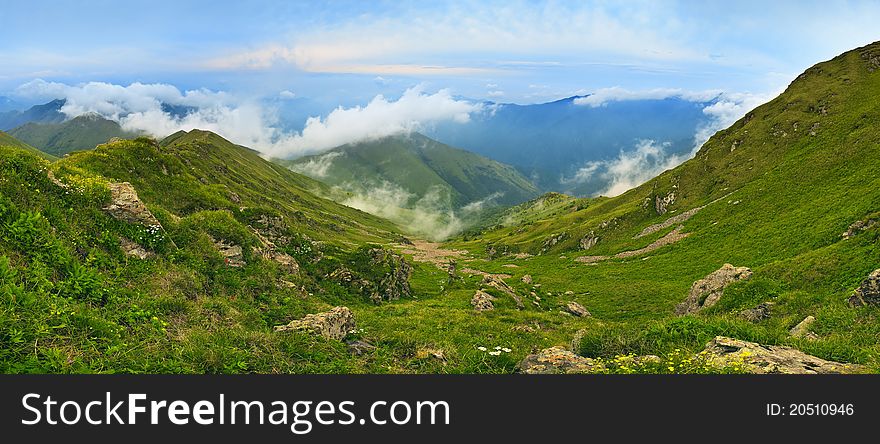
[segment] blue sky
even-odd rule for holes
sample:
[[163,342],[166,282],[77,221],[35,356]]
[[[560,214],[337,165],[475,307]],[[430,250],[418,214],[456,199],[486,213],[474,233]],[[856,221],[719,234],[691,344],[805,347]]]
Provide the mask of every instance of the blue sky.
[[18,86],[36,78],[69,84],[96,81],[127,85],[133,82],[168,83],[183,89],[206,88],[267,97],[287,90],[298,96],[347,105],[366,102],[380,92],[392,96],[420,83],[430,89],[449,88],[454,96],[524,103],[540,102],[609,87],[637,90],[659,88],[761,93],[776,91],[808,66],[844,51],[880,39],[880,2],[797,1],[725,2],[421,2],[155,1],[1,1],[0,14],[0,93],[14,93]]

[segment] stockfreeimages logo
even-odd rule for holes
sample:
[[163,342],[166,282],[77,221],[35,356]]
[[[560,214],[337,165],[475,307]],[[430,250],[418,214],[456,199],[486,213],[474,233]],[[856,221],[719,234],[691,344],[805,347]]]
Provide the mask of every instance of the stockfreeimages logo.
[[106,392],[104,398],[83,402],[69,400],[61,401],[36,393],[29,393],[23,396],[22,405],[26,412],[20,423],[28,426],[49,425],[74,425],[85,422],[91,425],[126,425],[170,423],[176,425],[198,424],[203,425],[249,424],[288,426],[291,432],[298,435],[311,433],[315,424],[327,426],[334,425],[346,426],[356,424],[388,425],[427,424],[450,425],[450,405],[444,401],[417,401],[412,403],[403,401],[376,401],[370,404],[368,416],[359,418],[355,413],[355,401],[332,402],[328,401],[274,401],[270,402],[256,401],[228,400],[222,393],[216,401],[202,400],[194,402],[179,400],[152,400],[145,394],[129,394],[123,399],[114,399],[110,392]]

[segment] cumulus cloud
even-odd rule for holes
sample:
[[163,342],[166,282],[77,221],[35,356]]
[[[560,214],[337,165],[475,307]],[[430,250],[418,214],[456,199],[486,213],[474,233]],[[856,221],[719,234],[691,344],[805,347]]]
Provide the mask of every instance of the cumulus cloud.
[[323,151],[341,145],[417,131],[425,125],[441,121],[468,122],[471,114],[480,110],[481,105],[453,98],[449,90],[441,90],[433,94],[425,94],[420,86],[406,90],[398,100],[393,101],[379,95],[366,105],[349,108],[337,108],[324,118],[316,117],[310,118],[302,132],[282,139],[271,146],[263,148],[266,153],[275,157],[291,157],[307,153]]
[[279,97],[283,99],[292,99],[296,98],[296,94],[293,92],[288,90],[284,90],[279,93]]
[[[455,99],[447,89],[427,94],[420,85],[406,90],[398,100],[391,100],[381,95],[377,96],[365,106],[338,108],[325,117],[310,117],[302,133],[289,133],[281,129],[277,116],[256,100],[242,98],[222,92],[201,89],[182,92],[172,85],[134,83],[128,86],[99,82],[92,82],[74,86],[61,83],[35,80],[18,87],[15,95],[35,100],[67,99],[61,111],[70,118],[87,113],[94,113],[119,122],[124,129],[163,137],[180,130],[202,129],[215,132],[236,143],[257,149],[267,156],[288,158],[321,152],[340,145],[374,139],[418,130],[424,125],[444,121],[467,122],[471,113],[481,110],[481,105]],[[165,111],[163,105],[185,106],[189,111],[183,115],[175,115]],[[294,93],[282,90],[281,98],[292,98]]]

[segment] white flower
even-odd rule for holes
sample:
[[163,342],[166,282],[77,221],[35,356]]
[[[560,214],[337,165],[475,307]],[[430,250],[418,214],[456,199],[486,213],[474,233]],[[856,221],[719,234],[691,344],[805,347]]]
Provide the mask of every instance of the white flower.
[[499,350],[503,347],[500,346],[497,346],[496,345],[495,350]]
[[476,348],[481,351],[486,351],[487,349],[486,347],[480,346]]
[[488,355],[497,356],[501,354],[501,351],[492,351],[488,353],[490,354]]
[[505,348],[507,347],[501,349],[501,350],[507,353],[510,353],[512,350],[509,348]]

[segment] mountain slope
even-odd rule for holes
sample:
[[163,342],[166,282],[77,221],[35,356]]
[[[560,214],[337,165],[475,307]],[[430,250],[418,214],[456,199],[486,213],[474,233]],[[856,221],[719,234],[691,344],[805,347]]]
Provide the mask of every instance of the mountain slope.
[[450,198],[453,209],[494,195],[498,204],[507,205],[521,202],[537,195],[536,187],[513,168],[472,153],[445,145],[418,134],[391,137],[339,147],[319,155],[305,157],[288,163],[290,168],[332,185],[340,186],[344,188],[359,187],[366,183],[377,183],[388,182],[413,194],[416,199],[424,196],[433,190],[439,190]]
[[106,119],[95,114],[85,114],[69,120],[57,123],[41,123],[31,122],[10,130],[10,134],[19,139],[39,148],[47,153],[57,156],[62,156],[73,151],[90,149],[98,144],[103,143],[114,137],[121,138],[132,138],[138,135],[123,130],[117,122]]
[[[876,322],[878,307],[851,308],[846,301],[858,285],[880,265],[880,234],[875,225],[860,232],[853,223],[875,220],[880,214],[880,114],[880,42],[815,65],[793,81],[782,95],[752,111],[729,128],[714,135],[691,160],[618,197],[593,199],[547,196],[514,209],[498,218],[497,225],[451,245],[495,258],[494,264],[513,262],[544,284],[590,293],[580,299],[596,316],[618,324],[585,336],[582,352],[594,356],[621,353],[652,353],[672,347],[696,349],[717,334],[734,335],[762,343],[784,343],[836,360],[878,363],[880,326]],[[732,287],[716,306],[697,316],[675,317],[672,308],[684,299],[691,284],[726,263],[750,267],[755,274],[750,281]],[[764,302],[773,302],[771,318],[756,324],[741,319],[738,313]],[[815,316],[814,339],[791,338],[787,331],[808,316]],[[526,262],[513,260],[511,254],[536,254]]]
[[56,160],[57,157],[44,153],[37,149],[17,139],[2,131],[0,131],[0,146],[9,146],[19,148],[37,155],[47,160],[52,161]]

